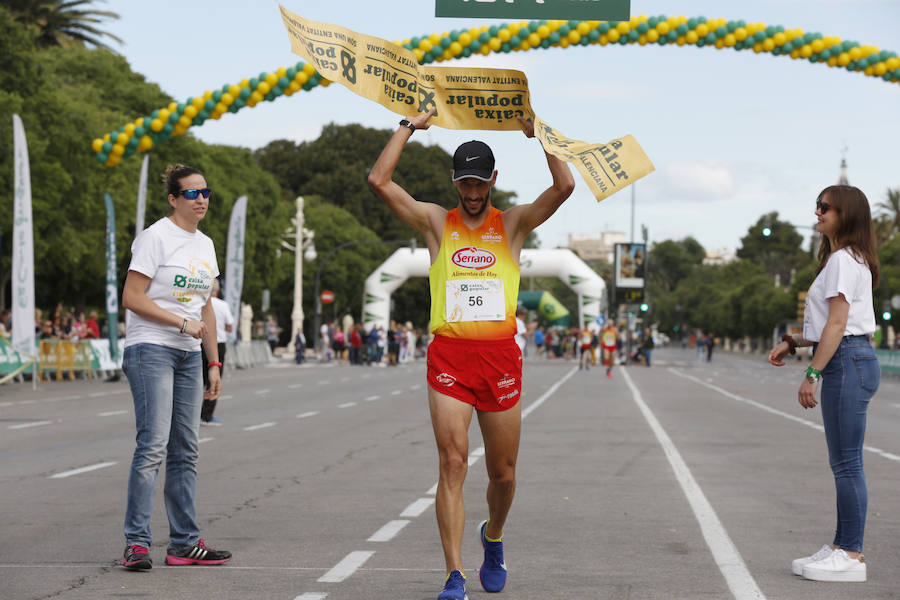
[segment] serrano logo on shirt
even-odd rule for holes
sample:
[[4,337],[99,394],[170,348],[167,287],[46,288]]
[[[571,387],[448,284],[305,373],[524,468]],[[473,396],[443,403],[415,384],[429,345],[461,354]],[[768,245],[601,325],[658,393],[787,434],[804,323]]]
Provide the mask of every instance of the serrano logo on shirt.
[[488,250],[474,247],[459,248],[451,257],[452,263],[459,267],[469,269],[480,270],[492,267],[496,262],[496,256]]

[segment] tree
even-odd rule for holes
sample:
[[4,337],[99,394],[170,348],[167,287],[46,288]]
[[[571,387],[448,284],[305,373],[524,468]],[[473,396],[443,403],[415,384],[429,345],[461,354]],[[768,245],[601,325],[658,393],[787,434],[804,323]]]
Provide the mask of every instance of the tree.
[[894,189],[889,188],[886,193],[886,199],[875,206],[880,210],[882,219],[878,219],[879,222],[883,219],[886,226],[881,228],[884,233],[879,240],[882,243],[888,241],[896,232],[900,231],[900,188]]
[[101,48],[112,50],[100,40],[106,36],[120,44],[124,43],[120,38],[106,31],[100,30],[95,26],[107,19],[119,19],[119,14],[112,12],[88,8],[95,0],[3,0],[2,4],[9,8],[12,19],[37,32],[36,42],[38,46],[57,46],[68,47],[87,44]]
[[[809,255],[801,249],[803,238],[792,224],[778,220],[778,213],[774,212],[763,216],[749,229],[748,234],[741,239],[741,246],[736,253],[739,258],[749,260],[763,266],[770,277],[778,276],[781,282],[786,284],[790,281],[792,270],[800,269],[807,265],[810,259]],[[763,230],[767,226],[772,232],[767,236],[763,235]]]

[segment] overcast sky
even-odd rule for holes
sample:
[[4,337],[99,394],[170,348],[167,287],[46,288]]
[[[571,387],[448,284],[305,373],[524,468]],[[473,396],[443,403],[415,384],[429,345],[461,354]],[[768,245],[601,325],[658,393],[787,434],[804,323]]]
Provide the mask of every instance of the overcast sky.
[[[636,236],[645,223],[652,242],[693,236],[708,249],[737,249],[745,232],[765,212],[778,211],[783,219],[802,226],[814,223],[814,201],[819,190],[837,181],[842,152],[845,146],[850,183],[862,188],[873,206],[884,199],[887,188],[900,188],[900,85],[840,69],[750,51],[637,44],[529,51],[444,62],[439,66],[515,68],[527,74],[534,112],[566,136],[590,142],[603,142],[629,133],[638,138],[657,170],[636,185]],[[122,19],[103,26],[127,42],[119,50],[133,67],[179,101],[219,86],[296,63],[275,0],[111,0],[97,7],[119,13]],[[632,14],[720,17],[802,29],[899,52],[900,3],[895,0],[747,0],[725,3],[714,0],[631,0]],[[399,118],[380,106],[336,85],[258,104],[189,130],[203,141],[258,148],[275,139],[314,140],[327,122],[393,129]],[[304,18],[337,24],[367,34],[392,40],[503,21],[435,18],[433,0],[282,0],[285,7]],[[550,182],[540,145],[516,132],[468,132],[434,128],[414,135],[420,142],[439,145],[451,153],[460,142],[479,137],[494,147],[499,173],[497,187],[517,192],[520,202],[532,201]],[[630,232],[631,200],[630,187],[598,204],[576,172],[576,192],[538,232],[543,248],[565,245],[569,233],[592,234],[605,230]]]

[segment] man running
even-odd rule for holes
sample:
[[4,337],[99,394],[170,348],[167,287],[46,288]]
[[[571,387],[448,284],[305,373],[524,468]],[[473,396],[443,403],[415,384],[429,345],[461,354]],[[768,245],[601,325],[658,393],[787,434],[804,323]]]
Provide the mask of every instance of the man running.
[[[489,517],[478,529],[485,556],[479,574],[482,587],[491,593],[502,590],[507,580],[502,545],[503,528],[514,496],[516,464],[521,424],[521,384],[522,354],[515,342],[520,250],[528,234],[551,216],[574,190],[574,180],[566,164],[545,152],[553,184],[532,203],[514,206],[503,212],[491,206],[490,194],[497,177],[492,150],[481,141],[464,142],[454,154],[452,180],[459,194],[459,206],[449,211],[434,203],[415,200],[391,178],[405,145],[416,129],[428,129],[433,110],[404,119],[371,170],[367,182],[395,214],[422,234],[430,253],[431,325],[434,336],[427,355],[428,398],[439,457],[439,479],[436,498],[437,518],[448,574],[438,600],[462,600],[467,599],[461,554],[465,518],[462,489],[468,466],[468,428],[475,408],[482,433],[489,481],[487,495]],[[533,122],[518,119],[526,137],[534,137]]]
[[612,371],[615,361],[618,337],[615,325],[610,320],[604,328],[601,337],[602,357],[603,361],[606,366],[606,374],[608,378],[612,378]]

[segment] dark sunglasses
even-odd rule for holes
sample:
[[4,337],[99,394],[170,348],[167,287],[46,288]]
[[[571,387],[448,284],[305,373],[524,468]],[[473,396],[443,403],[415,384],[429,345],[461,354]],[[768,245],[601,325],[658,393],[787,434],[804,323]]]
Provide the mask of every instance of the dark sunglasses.
[[186,189],[181,191],[180,195],[189,200],[196,200],[200,194],[205,199],[209,198],[211,192],[210,188],[204,188],[202,189]]
[[816,208],[821,214],[825,214],[829,210],[830,206],[827,202],[821,201],[817,201],[816,204]]

